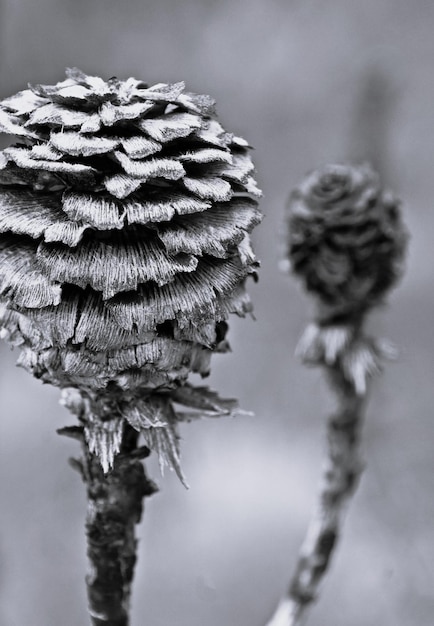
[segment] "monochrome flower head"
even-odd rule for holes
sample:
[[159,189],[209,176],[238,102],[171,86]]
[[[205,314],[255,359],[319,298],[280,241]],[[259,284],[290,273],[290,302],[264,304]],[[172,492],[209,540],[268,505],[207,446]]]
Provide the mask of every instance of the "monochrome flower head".
[[[112,465],[124,420],[145,434],[146,441],[161,452],[163,459],[176,466],[178,462],[176,420],[171,398],[185,385],[190,372],[208,375],[211,352],[227,350],[226,335],[228,314],[245,315],[252,307],[244,286],[246,278],[255,272],[258,264],[250,244],[250,232],[262,219],[256,203],[259,195],[247,141],[224,130],[216,118],[214,101],[210,97],[187,92],[184,83],[149,85],[133,78],[104,80],[71,68],[66,79],[54,85],[34,85],[0,102],[0,131],[16,136],[18,140],[0,153],[0,321],[7,341],[21,346],[20,363],[43,381],[80,391],[87,440],[92,450],[99,454],[106,469]],[[183,401],[203,411],[209,400],[209,390],[188,388]],[[117,419],[106,410],[108,405],[116,408]]]
[[377,174],[367,165],[356,166],[335,164],[314,171],[304,178],[291,194],[288,204],[288,214],[287,254],[292,269],[303,281],[307,290],[316,297],[323,320],[341,319],[363,315],[372,307],[381,303],[389,289],[396,283],[401,274],[407,235],[401,219],[400,202],[389,192],[382,189]]

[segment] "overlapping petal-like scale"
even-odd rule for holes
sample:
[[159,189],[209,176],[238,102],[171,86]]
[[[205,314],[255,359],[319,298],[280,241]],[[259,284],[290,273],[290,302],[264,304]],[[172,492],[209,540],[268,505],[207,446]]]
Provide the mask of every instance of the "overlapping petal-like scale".
[[126,104],[120,104],[116,105],[109,101],[102,104],[99,110],[99,115],[102,122],[105,126],[112,126],[118,122],[122,122],[126,120],[133,120],[141,117],[145,114],[153,110],[155,106],[153,102],[145,101],[133,102]]
[[182,179],[182,181],[186,189],[197,195],[200,198],[217,202],[222,202],[230,200],[234,194],[230,183],[218,177],[207,177],[203,176],[199,177],[193,177],[187,176]]
[[45,98],[39,96],[30,89],[25,89],[1,101],[0,105],[3,110],[10,111],[17,115],[22,115],[29,114],[40,107],[45,106],[46,102]]
[[50,280],[35,263],[35,253],[34,246],[15,238],[2,236],[0,240],[0,263],[2,270],[0,280],[0,295],[7,296],[11,303],[17,306],[36,308],[59,304],[61,299],[61,284]]
[[50,348],[51,344],[45,340],[38,328],[35,326],[30,318],[12,309],[7,298],[0,298],[0,337],[5,340],[13,347],[19,346],[20,348],[24,348],[26,343],[37,346],[39,350],[43,349]]
[[240,262],[244,265],[254,268],[259,267],[252,245],[249,234],[246,234],[242,240],[237,244],[237,251],[239,256]]
[[81,222],[70,221],[66,219],[62,219],[53,223],[44,230],[44,239],[46,243],[55,242],[59,242],[71,247],[76,247],[89,227],[89,225]]
[[103,293],[104,300],[110,298],[119,292],[136,290],[139,284],[153,281],[158,285],[163,285],[169,282],[180,273],[194,271],[198,262],[194,256],[186,255],[169,256],[152,232],[147,240],[138,241],[133,236],[129,237],[127,232],[117,243],[95,240],[85,241],[75,249],[67,248],[54,244],[40,243],[37,254],[38,262],[50,279],[57,282],[76,285],[83,288],[90,286],[94,289]]
[[177,180],[183,177],[185,173],[184,168],[181,163],[174,159],[166,158],[154,158],[145,160],[139,159],[131,159],[124,153],[117,150],[114,154],[120,163],[124,171],[130,176],[134,178],[139,178],[145,181],[152,178],[162,178],[168,180]]
[[63,84],[78,84],[83,85],[91,89],[96,94],[109,96],[111,93],[111,84],[117,79],[110,79],[109,81],[105,81],[99,76],[88,75],[76,67],[66,69],[67,80]]
[[[79,128],[86,123],[88,116],[87,112],[72,109],[61,105],[50,102],[34,109],[33,109],[26,123],[26,127],[37,125],[46,125],[68,129],[73,128]],[[43,101],[41,98],[38,99]]]
[[228,166],[218,166],[214,168],[222,177],[240,184],[246,183],[254,169],[254,166],[248,153],[234,153],[232,164]]
[[79,294],[75,294],[64,293],[61,302],[56,306],[46,306],[38,309],[21,307],[21,313],[30,319],[33,325],[44,338],[44,344],[48,343],[51,346],[56,346],[63,347],[74,337],[75,331],[79,317],[79,312],[82,305],[82,300]]
[[30,169],[41,170],[49,172],[55,172],[69,174],[90,174],[96,171],[95,169],[89,165],[79,163],[69,162],[65,160],[57,161],[39,159],[32,157],[31,151],[29,149],[20,147],[12,147],[4,149],[3,153],[7,158],[15,163],[19,167],[23,169]]
[[150,137],[156,141],[164,143],[184,138],[191,134],[196,129],[200,129],[204,125],[199,116],[188,113],[169,113],[168,115],[158,118],[152,118],[141,120],[138,124],[139,128],[145,132]]
[[0,132],[5,133],[26,137],[33,138],[37,136],[31,131],[23,126],[18,118],[12,114],[8,112],[3,109],[0,109]]
[[254,201],[246,198],[235,198],[229,203],[219,204],[199,215],[186,215],[175,219],[168,223],[162,223],[158,228],[159,236],[168,251],[173,254],[183,252],[198,255],[208,254],[223,258],[230,255],[232,246],[239,243],[244,239],[246,232],[250,232],[262,219]]
[[252,177],[254,176],[249,176],[245,182],[242,186],[242,190],[255,197],[260,198],[262,197],[262,193],[261,189],[257,186],[256,180]]
[[147,157],[157,153],[162,149],[162,144],[158,142],[141,135],[136,135],[129,137],[121,138],[120,142],[126,154],[132,159],[139,159]]
[[199,114],[205,116],[211,116],[215,114],[215,103],[214,99],[209,96],[200,94],[185,93],[181,93],[176,100],[176,103],[188,110]]
[[101,127],[102,123],[101,124],[101,119],[98,113],[95,112],[88,115],[87,120],[81,125],[80,130],[83,133],[95,133],[99,131]]
[[170,103],[177,102],[179,98],[185,89],[185,81],[181,81],[171,84],[159,83],[148,88],[145,84],[133,91],[133,96],[137,96],[144,99],[154,102]]
[[94,227],[99,230],[121,229],[124,224],[124,218],[126,213],[125,208],[112,197],[106,194],[100,194],[82,193],[75,191],[72,191],[63,193],[62,204],[62,209],[71,220],[76,221],[81,221]]
[[233,157],[229,151],[213,148],[203,148],[193,151],[184,153],[177,157],[182,162],[203,164],[213,162],[220,162],[232,164],[233,160]]
[[25,235],[35,238],[43,237],[47,242],[56,241],[72,246],[77,245],[88,226],[79,221],[70,221],[61,209],[60,198],[54,194],[44,194],[26,190],[18,191],[0,191],[0,233],[10,232],[20,235]]
[[103,184],[106,190],[117,199],[124,199],[132,193],[140,188],[142,181],[127,174],[123,173],[117,173],[108,176],[103,180]]
[[[193,322],[187,322],[181,323],[177,320],[170,323],[174,339],[185,341],[189,341],[197,343],[211,350],[216,349],[218,344],[223,348],[222,344],[224,335],[221,330],[222,326],[226,332],[227,328],[227,325],[225,321],[221,321],[216,324],[214,320],[199,326]],[[229,351],[223,349],[220,351]]]
[[167,370],[157,370],[154,365],[148,364],[123,370],[118,369],[121,365],[119,352],[114,353],[112,360],[105,359],[105,367],[101,369],[101,357],[95,354],[67,349],[58,353],[53,361],[54,354],[43,353],[43,358],[48,357],[44,364],[48,372],[47,383],[52,376],[62,386],[76,386],[88,393],[93,394],[104,391],[110,383],[118,386],[118,380],[126,383],[124,388],[128,391],[136,391],[138,387],[153,390],[162,388],[170,389],[177,385],[185,382],[192,369],[188,362],[180,368]]
[[116,360],[116,367],[118,371],[121,371],[133,368],[140,368],[145,365],[151,365],[160,371],[170,371],[179,370],[185,367],[189,370],[207,373],[209,366],[210,351],[205,349],[201,346],[192,342],[174,340],[163,337],[157,337],[150,342],[141,344],[133,349],[118,351],[114,353],[112,358]]
[[145,288],[140,287],[134,296],[117,297],[107,302],[107,306],[111,311],[116,322],[124,328],[129,329],[136,327],[140,329],[153,328],[157,325],[172,319],[185,320],[193,320],[198,324],[222,319],[226,316],[219,311],[217,295],[227,296],[234,290],[240,281],[246,277],[248,270],[232,262],[218,262],[204,259],[199,262],[196,271],[188,274],[179,275],[171,282],[161,287],[150,285]]
[[49,144],[45,143],[39,143],[34,145],[30,151],[29,154],[30,157],[36,159],[54,161],[60,161],[64,156],[61,152]]
[[206,120],[200,129],[194,131],[193,138],[197,139],[207,144],[224,148],[228,147],[231,144],[233,136],[225,131],[218,121],[214,119]]
[[[156,332],[153,330],[147,330],[139,332],[135,329],[128,331],[113,323],[109,310],[105,307],[100,295],[96,293],[89,292],[84,295],[77,293],[74,298],[79,299],[80,312],[76,319],[76,323],[73,329],[73,333],[68,339],[74,344],[85,344],[87,348],[96,352],[103,352],[123,349],[149,342],[156,337]],[[55,311],[52,311],[52,315],[55,315]]]
[[116,325],[110,318],[108,310],[104,307],[101,297],[95,293],[83,293],[78,290],[64,296],[59,306],[49,306],[38,309],[21,310],[32,323],[31,331],[35,329],[44,339],[44,345],[64,348],[68,345],[79,346],[83,344],[96,352],[105,352],[127,346],[133,346],[142,341],[150,340],[156,334],[150,331],[144,333],[128,332]]
[[73,79],[67,79],[55,86],[45,85],[36,85],[31,88],[38,95],[59,104],[72,107],[77,106],[83,106],[87,108],[90,106],[96,106],[104,101],[105,97],[110,94],[106,93],[102,94],[82,85],[76,84]]
[[[67,348],[59,354],[65,365],[65,370],[71,371],[77,376],[98,375],[107,381],[111,378],[114,379],[118,373],[133,370],[146,370],[148,379],[147,383],[152,387],[155,383],[159,385],[168,384],[180,378],[186,378],[191,371],[207,373],[209,368],[210,351],[192,343],[157,338],[151,342],[142,344],[137,347],[111,351],[105,354],[105,367],[103,371],[100,365],[101,357],[95,352],[84,350],[74,350]],[[92,388],[93,381],[89,380],[85,386]],[[153,383],[152,377],[156,377]]]
[[26,121],[25,126],[28,130],[32,129],[32,132],[36,135],[42,132],[43,134],[50,129],[67,130],[74,129],[78,129],[83,133],[93,133],[97,132],[101,129],[102,123],[100,116],[96,112],[92,113],[71,109],[66,106],[48,101],[38,98],[44,104],[38,108],[31,109],[31,114]]
[[202,212],[211,207],[212,203],[208,201],[202,200],[186,193],[182,193],[175,191],[170,193],[155,189],[152,194],[131,196],[124,201],[123,205],[126,212],[126,219],[129,224],[144,224],[168,221],[172,219],[175,214],[183,215]]
[[116,137],[90,136],[82,133],[71,131],[51,133],[50,140],[51,145],[56,149],[68,155],[75,156],[82,156],[86,157],[91,156],[110,153],[120,144],[120,140]]
[[38,194],[34,192],[26,190],[18,191],[5,191],[3,189],[0,193],[0,233],[11,231],[17,234],[29,235],[34,238],[41,237],[49,226],[55,221],[62,218],[62,213],[59,207],[59,198],[52,194]]

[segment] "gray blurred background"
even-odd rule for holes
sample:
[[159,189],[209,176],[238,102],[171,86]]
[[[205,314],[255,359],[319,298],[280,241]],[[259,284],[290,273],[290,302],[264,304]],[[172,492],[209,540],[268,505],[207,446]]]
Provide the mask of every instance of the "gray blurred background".
[[[236,396],[255,416],[188,424],[182,428],[183,466],[191,487],[187,492],[170,472],[162,479],[154,458],[146,466],[162,490],[148,501],[140,535],[139,561],[133,599],[133,626],[262,626],[285,588],[310,514],[320,473],[325,417],[332,401],[319,371],[304,369],[293,357],[294,346],[309,316],[308,302],[294,280],[277,272],[284,207],[289,189],[309,170],[331,160],[371,157],[382,171],[385,182],[402,197],[412,239],[406,277],[390,299],[390,306],[372,317],[371,330],[398,343],[402,355],[374,384],[364,431],[366,470],[347,518],[342,540],[309,622],[310,626],[432,626],[434,619],[434,483],[433,426],[434,306],[432,273],[434,225],[434,36],[434,4],[428,0],[219,0],[0,0],[0,98],[11,94],[31,83],[62,81],[66,65],[109,78],[135,76],[151,83],[185,80],[189,90],[212,95],[217,100],[219,117],[226,129],[244,136],[252,143],[266,218],[253,237],[262,262],[261,279],[249,289],[255,302],[256,320],[232,320],[230,336],[233,353],[215,357],[210,385],[226,397]],[[66,460],[79,451],[76,442],[56,436],[55,429],[74,421],[58,403],[58,391],[42,385],[14,366],[17,355],[0,346],[0,626],[78,626],[87,624],[85,590],[84,487]]]

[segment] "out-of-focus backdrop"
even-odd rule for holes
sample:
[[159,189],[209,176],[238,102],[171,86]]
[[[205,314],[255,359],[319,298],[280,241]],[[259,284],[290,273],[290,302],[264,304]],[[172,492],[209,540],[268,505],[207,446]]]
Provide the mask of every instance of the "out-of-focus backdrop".
[[[187,492],[172,473],[161,479],[155,459],[146,464],[162,490],[146,502],[133,600],[133,626],[263,626],[286,585],[311,511],[321,467],[324,419],[332,403],[319,371],[302,368],[292,353],[308,317],[308,302],[293,279],[278,272],[284,206],[289,189],[309,170],[326,162],[371,157],[381,169],[384,179],[404,200],[405,218],[412,235],[406,275],[386,309],[372,316],[371,330],[400,344],[401,356],[374,384],[364,431],[365,474],[349,512],[337,553],[309,622],[310,626],[432,626],[434,611],[434,340],[433,255],[434,227],[434,4],[428,0],[219,0],[0,0],[0,97],[6,97],[31,83],[62,81],[66,65],[109,78],[135,76],[151,83],[185,80],[189,90],[212,95],[217,100],[219,117],[226,129],[246,137],[254,147],[265,219],[253,237],[262,265],[259,283],[249,288],[255,303],[256,320],[232,320],[230,336],[233,353],[215,357],[209,384],[227,397],[235,396],[256,416],[189,424],[182,428],[183,465],[191,487]],[[0,349],[0,626],[75,626],[87,624],[84,576],[86,561],[83,529],[85,501],[83,484],[66,462],[79,451],[76,442],[56,436],[55,429],[75,421],[58,403],[58,390],[43,386],[13,365],[17,356],[3,344]]]

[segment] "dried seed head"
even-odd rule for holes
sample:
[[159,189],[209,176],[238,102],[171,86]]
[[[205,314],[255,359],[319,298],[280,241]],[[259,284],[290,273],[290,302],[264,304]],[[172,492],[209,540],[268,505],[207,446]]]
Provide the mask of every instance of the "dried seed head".
[[0,131],[17,136],[20,141],[0,152],[0,316],[3,336],[22,348],[20,363],[43,381],[79,390],[84,405],[79,413],[86,424],[84,432],[91,449],[98,453],[106,470],[118,451],[123,421],[144,432],[146,441],[160,450],[163,459],[179,467],[175,417],[170,394],[185,383],[190,372],[208,375],[211,352],[227,349],[225,320],[231,312],[243,316],[252,309],[243,282],[258,266],[249,242],[249,233],[261,219],[256,198],[261,195],[255,183],[249,145],[244,140],[224,131],[215,116],[214,103],[210,97],[186,92],[184,83],[148,85],[135,79],[105,81],[72,68],[58,85],[36,85],[0,102]]
[[400,276],[407,238],[401,219],[399,201],[389,193],[382,190],[377,175],[367,166],[329,165],[308,175],[292,193],[288,205],[288,224],[289,228],[287,252],[292,269],[303,281],[307,290],[316,297],[318,304],[318,319],[323,323],[360,319],[369,309],[381,303],[388,290],[394,285]]

